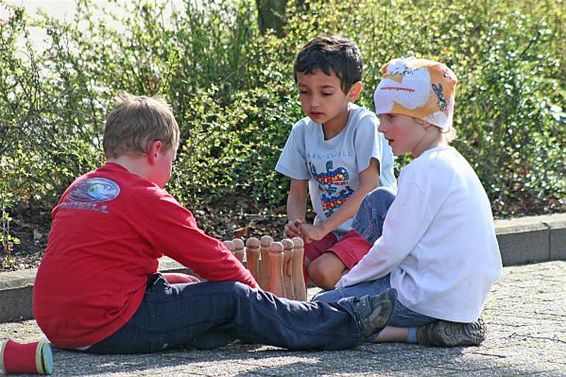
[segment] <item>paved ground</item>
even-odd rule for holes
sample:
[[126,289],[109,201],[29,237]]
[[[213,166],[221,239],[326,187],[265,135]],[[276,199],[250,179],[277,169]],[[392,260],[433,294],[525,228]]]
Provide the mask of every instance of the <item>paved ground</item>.
[[[566,376],[566,261],[556,261],[522,266],[506,267],[502,278],[494,287],[484,313],[485,320],[488,325],[488,337],[481,347],[459,348],[430,348],[404,344],[366,345],[350,351],[320,352],[290,352],[278,348],[252,345],[236,345],[213,351],[201,351],[187,350],[148,355],[121,356],[96,356],[58,350],[54,354],[56,376],[74,375],[79,376],[274,376],[518,376]],[[0,338],[8,337],[20,341],[34,341],[43,336],[33,321],[0,324]],[[309,293],[313,294],[316,290],[311,289]]]

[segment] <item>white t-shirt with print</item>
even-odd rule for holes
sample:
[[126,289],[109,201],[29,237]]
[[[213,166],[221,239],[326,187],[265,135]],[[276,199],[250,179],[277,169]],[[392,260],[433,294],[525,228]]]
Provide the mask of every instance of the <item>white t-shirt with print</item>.
[[[311,202],[316,213],[315,224],[323,222],[329,217],[349,198],[359,185],[359,174],[369,167],[370,161],[373,157],[379,161],[380,169],[379,185],[389,187],[396,188],[396,181],[393,171],[393,155],[390,147],[378,129],[378,120],[375,114],[355,104],[349,104],[349,117],[346,125],[339,134],[329,140],[325,140],[322,125],[314,122],[308,117],[303,118],[294,125],[285,145],[276,167],[276,171],[296,180],[308,180]],[[339,238],[351,229],[351,218],[339,226],[333,233]]]
[[336,284],[337,288],[374,280],[390,273],[391,286],[398,290],[398,299],[406,307],[418,313],[440,319],[458,322],[474,322],[480,314],[493,282],[500,276],[502,265],[489,200],[476,174],[466,160],[452,147],[440,146],[424,152],[405,167],[398,177],[398,193],[386,216],[382,235],[359,263]]

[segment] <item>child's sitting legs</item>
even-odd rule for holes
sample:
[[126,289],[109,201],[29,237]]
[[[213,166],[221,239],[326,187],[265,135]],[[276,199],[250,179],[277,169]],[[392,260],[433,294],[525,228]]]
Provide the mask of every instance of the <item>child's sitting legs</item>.
[[306,259],[307,277],[317,286],[326,290],[333,289],[342,276],[358,263],[369,250],[375,241],[381,235],[385,216],[395,197],[394,191],[389,188],[379,187],[366,196],[352,222],[353,229],[348,232],[339,240],[331,233],[320,241],[316,241],[306,247]]
[[[397,301],[395,308],[387,326],[378,333],[370,337],[369,341],[377,343],[390,342],[398,342],[415,343],[430,346],[446,347],[461,346],[476,346],[481,344],[485,338],[486,329],[482,319],[472,323],[459,323],[440,320],[412,311]],[[388,275],[376,280],[362,283],[352,286],[319,293],[314,297],[313,301],[331,302],[346,297],[354,296],[358,297],[369,294],[375,295],[391,287]]]
[[307,276],[315,285],[325,290],[334,288],[337,282],[348,270],[344,264],[337,255],[332,252],[326,252],[307,266]]
[[305,251],[306,257],[307,276],[317,286],[324,289],[333,289],[340,278],[354,266],[368,252],[372,245],[366,241],[363,237],[354,230],[350,230],[338,242],[332,233],[320,241],[316,241],[310,244]]

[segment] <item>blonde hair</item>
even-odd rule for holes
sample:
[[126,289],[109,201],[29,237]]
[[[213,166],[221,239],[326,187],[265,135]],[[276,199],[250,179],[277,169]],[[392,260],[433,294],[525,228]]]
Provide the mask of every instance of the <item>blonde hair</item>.
[[458,137],[457,132],[451,125],[448,129],[441,129],[441,128],[426,120],[412,116],[411,117],[416,123],[421,124],[426,124],[428,123],[434,129],[438,130],[438,132],[440,136],[440,141],[445,144],[448,145]]
[[162,98],[158,97],[135,96],[125,92],[119,92],[116,98],[116,106],[110,113],[106,121],[103,139],[103,147],[106,158],[116,158],[126,153],[146,154],[152,142],[159,140],[163,143],[165,151],[173,146],[177,147],[179,142],[179,128],[170,106]]
[[454,141],[458,137],[457,132],[452,126],[446,130],[441,130],[442,138],[443,142],[447,144],[449,144]]

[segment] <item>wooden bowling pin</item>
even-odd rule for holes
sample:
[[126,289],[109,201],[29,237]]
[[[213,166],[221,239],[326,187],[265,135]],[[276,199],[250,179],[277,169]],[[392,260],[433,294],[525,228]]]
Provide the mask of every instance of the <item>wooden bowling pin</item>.
[[263,236],[260,240],[261,267],[260,272],[260,277],[259,282],[261,289],[268,290],[270,275],[269,252],[271,245],[273,242],[273,238],[269,236]]
[[283,260],[284,262],[283,250],[284,248],[281,242],[273,242],[271,245],[268,257],[269,258],[268,263],[270,267],[270,277],[268,285],[268,290],[275,295],[279,297],[285,297],[285,292],[283,284]]
[[237,238],[236,238],[232,240],[232,241],[234,245],[234,254],[237,259],[243,264],[244,258],[244,243],[241,239]]
[[235,250],[235,246],[233,242],[234,241],[225,240],[227,241],[223,241],[224,246],[234,255]]
[[283,262],[283,284],[285,292],[285,297],[289,299],[295,299],[293,280],[292,271],[293,257],[293,253],[294,245],[291,239],[283,239],[281,242],[284,248],[283,253],[284,257]]
[[292,276],[294,292],[294,299],[299,300],[306,301],[307,297],[307,293],[303,268],[304,260],[304,241],[299,237],[294,237],[292,241],[294,245],[292,259]]
[[260,241],[255,237],[249,237],[246,242],[246,253],[247,267],[250,272],[256,281],[259,283],[259,268],[260,246]]

